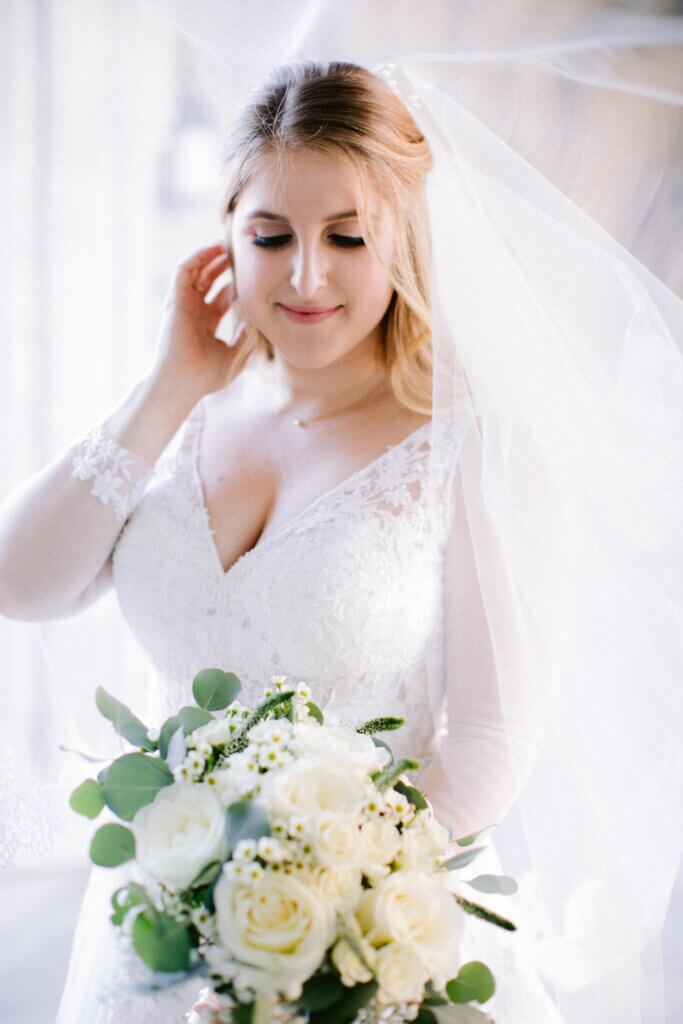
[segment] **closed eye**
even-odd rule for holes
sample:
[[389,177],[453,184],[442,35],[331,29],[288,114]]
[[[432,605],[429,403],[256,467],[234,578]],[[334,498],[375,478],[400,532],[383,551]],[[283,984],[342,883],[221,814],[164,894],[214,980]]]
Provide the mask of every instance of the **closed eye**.
[[[276,236],[256,236],[252,244],[264,248],[274,248],[283,246],[292,236],[288,234]],[[336,241],[334,242],[341,247],[351,248],[364,246],[364,239],[360,237],[347,236],[335,234],[328,236]]]

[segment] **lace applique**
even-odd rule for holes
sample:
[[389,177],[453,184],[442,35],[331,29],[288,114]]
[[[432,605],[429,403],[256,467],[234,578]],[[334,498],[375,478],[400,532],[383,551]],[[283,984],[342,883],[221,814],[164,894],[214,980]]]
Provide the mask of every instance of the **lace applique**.
[[74,446],[73,465],[73,477],[82,480],[94,480],[90,493],[103,503],[111,505],[118,523],[124,523],[141,500],[147,483],[154,470],[113,438],[105,425],[101,424],[93,428]]

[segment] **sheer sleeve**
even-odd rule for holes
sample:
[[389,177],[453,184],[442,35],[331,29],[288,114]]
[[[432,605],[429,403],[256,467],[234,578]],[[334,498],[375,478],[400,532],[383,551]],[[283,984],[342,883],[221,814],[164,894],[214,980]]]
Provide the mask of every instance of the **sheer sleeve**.
[[72,446],[73,477],[82,480],[92,480],[91,494],[103,504],[110,506],[118,523],[123,524],[140,501],[154,469],[148,463],[120,444],[112,437],[105,423],[94,427]]
[[[499,663],[491,632],[489,613],[503,614],[507,584],[496,561],[494,537],[483,535],[483,519],[478,515],[476,495],[466,492],[462,458],[453,472],[451,522],[444,553],[443,650],[444,686],[441,735],[435,757],[420,780],[437,816],[451,828],[454,839],[463,837],[500,822],[530,773],[536,751],[535,734],[520,671],[520,683],[514,703],[501,695]],[[509,642],[513,642],[513,604],[509,602]],[[477,524],[474,532],[469,519]],[[490,601],[498,606],[491,610]]]

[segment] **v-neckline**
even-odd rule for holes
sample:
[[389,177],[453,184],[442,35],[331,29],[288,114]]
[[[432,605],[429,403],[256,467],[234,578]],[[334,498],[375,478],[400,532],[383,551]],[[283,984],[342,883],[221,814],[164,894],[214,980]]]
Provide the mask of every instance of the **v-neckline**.
[[207,545],[210,549],[213,562],[222,582],[227,581],[238,567],[251,557],[255,557],[274,540],[282,537],[317,506],[354,482],[360,477],[373,469],[395,451],[401,448],[432,425],[431,419],[409,433],[400,441],[394,444],[387,445],[386,449],[373,459],[304,505],[300,510],[261,540],[241,554],[228,568],[224,569],[216,543],[204,494],[204,487],[199,468],[200,442],[203,431],[204,419],[204,411],[200,402],[198,408],[198,417],[191,441],[190,464],[193,486],[193,496],[201,511]]

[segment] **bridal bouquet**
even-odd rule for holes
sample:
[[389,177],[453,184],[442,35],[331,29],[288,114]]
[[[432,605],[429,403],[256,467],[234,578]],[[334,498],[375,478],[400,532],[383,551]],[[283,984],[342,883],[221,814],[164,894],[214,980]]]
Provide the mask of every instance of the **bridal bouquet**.
[[[115,867],[130,862],[126,884],[112,893],[113,921],[148,970],[150,991],[196,974],[208,982],[188,1021],[256,1022],[289,1019],[317,1024],[407,1020],[489,1021],[472,1003],[485,1003],[495,990],[492,975],[481,961],[461,964],[459,953],[466,911],[514,931],[513,924],[448,889],[449,871],[469,864],[479,847],[452,856],[447,833],[406,773],[418,767],[413,760],[394,758],[388,745],[376,735],[401,727],[401,718],[378,718],[357,729],[325,722],[306,685],[287,686],[287,676],[273,676],[260,704],[251,708],[238,701],[238,677],[218,669],[204,669],[193,680],[194,705],[183,707],[157,730],[150,729],[101,687],[96,694],[98,708],[136,751],[123,754],[72,792],[71,808],[92,819],[106,806],[121,821],[102,824],[92,839],[89,856],[96,865]],[[486,891],[505,892],[515,882],[489,875]],[[474,835],[456,841],[460,847],[472,846]]]

